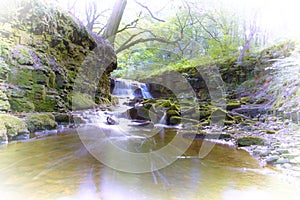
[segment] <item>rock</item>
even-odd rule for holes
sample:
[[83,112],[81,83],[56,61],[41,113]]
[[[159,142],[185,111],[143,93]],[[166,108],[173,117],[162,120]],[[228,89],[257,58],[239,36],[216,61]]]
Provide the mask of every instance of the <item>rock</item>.
[[80,110],[92,108],[95,106],[96,106],[96,104],[93,100],[91,96],[87,94],[78,92],[77,91],[72,93],[73,94],[72,97],[73,97],[72,102],[72,110]]
[[33,103],[29,101],[25,98],[17,98],[11,97],[9,100],[11,107],[12,110],[18,112],[31,112],[35,110],[35,107]]
[[72,123],[73,119],[72,115],[67,113],[58,113],[56,114],[55,115],[55,120],[58,124],[62,125],[60,124],[68,124]]
[[168,124],[171,125],[176,125],[180,123],[181,121],[181,117],[177,116],[171,116],[168,120]]
[[[72,96],[71,91],[88,94],[93,97],[95,103],[107,103],[111,100],[109,75],[117,66],[116,55],[112,46],[106,42],[106,40],[90,32],[79,22],[67,13],[47,5],[42,2],[36,3],[23,0],[15,9],[21,11],[16,13],[13,18],[9,15],[3,16],[6,24],[10,28],[6,30],[7,34],[0,34],[1,47],[0,64],[0,110],[4,111],[29,112],[33,111],[42,112],[54,112],[69,111],[72,107]],[[5,93],[8,99],[2,99],[1,92]],[[86,108],[85,102],[78,106],[81,108]],[[48,19],[46,24],[42,19]],[[96,80],[94,83],[90,80]],[[99,101],[105,99],[105,101]]]
[[132,108],[128,110],[128,112],[130,116],[131,119],[142,120],[150,120],[149,112],[150,112],[149,110],[143,107],[137,107],[139,108],[134,107],[136,108]]
[[253,137],[249,136],[251,137],[246,137],[238,138],[237,141],[238,146],[241,147],[255,145],[263,145],[265,144],[265,140],[261,138],[257,137]]
[[13,137],[21,134],[28,133],[28,130],[25,123],[20,119],[14,116],[5,114],[0,114],[0,137],[4,137],[6,135],[11,138]]
[[9,103],[7,95],[2,91],[0,89],[0,111],[8,112],[11,108],[10,103]]
[[289,153],[289,150],[285,149],[279,149],[276,151],[280,154],[285,154]]
[[250,102],[250,98],[248,97],[241,97],[240,99],[241,103],[246,104]]
[[25,121],[28,127],[28,129],[31,133],[32,132],[43,130],[47,130],[56,129],[57,127],[57,123],[55,122],[55,118],[52,114],[48,113],[46,114],[31,114],[27,116],[26,115]]
[[270,108],[269,107],[265,105],[260,105],[251,104],[247,105],[241,105],[241,107],[240,108],[236,108],[231,111],[233,111],[240,114],[245,115],[249,117],[255,117],[260,114],[264,114],[270,110]]
[[228,134],[217,134],[199,133],[195,134],[191,133],[186,133],[181,136],[184,138],[192,138],[200,140],[213,138],[214,139],[224,139],[226,140],[231,138],[232,137]]
[[264,132],[266,132],[268,134],[275,134],[277,132],[274,130],[264,130]]
[[238,108],[242,107],[241,106],[241,103],[238,101],[234,101],[236,102],[231,102],[227,103],[226,109],[228,110],[232,110]]
[[217,108],[215,109],[214,109],[210,117],[210,119],[213,124],[217,124],[224,121],[226,119],[226,115],[228,114],[226,110],[224,110],[221,108]]
[[16,59],[19,64],[24,65],[32,65],[34,64],[34,60],[32,56],[32,54],[29,49],[29,48],[20,45],[18,46],[17,47],[13,53],[13,58]]
[[168,110],[167,112],[166,119],[166,123],[169,125],[175,125],[179,123],[180,123],[181,119],[180,114],[177,110]]
[[279,156],[275,155],[271,156],[266,158],[266,162],[267,164],[271,164],[278,160],[279,158]]
[[289,159],[285,158],[279,158],[278,161],[277,159],[275,163],[277,164],[281,164],[290,163]]

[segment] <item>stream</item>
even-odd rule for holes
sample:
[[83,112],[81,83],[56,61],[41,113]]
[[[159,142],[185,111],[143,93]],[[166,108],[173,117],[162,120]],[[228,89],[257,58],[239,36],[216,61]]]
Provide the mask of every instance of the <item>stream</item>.
[[[135,83],[132,90],[132,84],[126,86],[121,82],[115,86],[114,94],[119,97],[120,105],[110,111],[99,111],[95,113],[85,114],[90,122],[77,128],[60,128],[56,134],[45,137],[10,143],[6,145],[0,146],[0,199],[42,199],[73,200],[82,199],[125,200],[130,199],[135,200],[170,200],[193,200],[210,199],[215,200],[222,199],[226,200],[239,199],[290,199],[298,199],[300,194],[299,179],[285,175],[280,172],[268,167],[261,167],[258,161],[248,153],[226,144],[217,144],[205,158],[199,159],[198,153],[203,142],[199,140],[191,140],[187,138],[180,138],[184,142],[190,144],[183,154],[178,156],[166,166],[147,172],[127,173],[131,170],[123,170],[125,165],[138,170],[129,156],[121,156],[107,150],[107,145],[111,144],[125,152],[138,153],[156,152],[167,145],[185,130],[181,127],[160,125],[163,120],[159,118],[154,126],[139,126],[125,115],[128,106],[123,104],[133,97],[139,95],[150,99],[151,95],[145,86]],[[105,122],[108,115],[117,121],[118,125],[109,125]],[[134,94],[136,87],[140,89]],[[155,136],[151,130],[155,129]]]

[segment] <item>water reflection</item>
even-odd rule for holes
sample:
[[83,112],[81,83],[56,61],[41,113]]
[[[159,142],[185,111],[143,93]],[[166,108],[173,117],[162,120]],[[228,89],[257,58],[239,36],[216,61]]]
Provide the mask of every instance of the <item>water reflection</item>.
[[[61,200],[72,199],[101,199],[105,200],[140,199],[150,200],[154,199],[175,200],[228,199],[298,199],[299,192],[298,188],[283,181],[277,173],[270,170],[260,168],[257,162],[245,152],[222,146],[216,146],[209,156],[201,160],[194,157],[186,159],[184,156],[168,167],[152,173],[135,174],[120,172],[105,166],[89,154],[82,144],[76,133],[72,132],[50,137],[22,143],[14,143],[0,149],[0,187],[1,199],[57,199]],[[186,154],[191,155],[197,155],[198,150],[201,145],[201,141],[195,141]],[[164,130],[166,136],[169,130]]]

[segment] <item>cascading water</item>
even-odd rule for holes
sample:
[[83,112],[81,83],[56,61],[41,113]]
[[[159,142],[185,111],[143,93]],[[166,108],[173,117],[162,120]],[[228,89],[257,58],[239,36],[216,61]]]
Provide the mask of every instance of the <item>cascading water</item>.
[[114,96],[118,97],[119,103],[114,109],[114,116],[117,118],[122,118],[131,119],[130,115],[128,112],[133,106],[134,108],[134,99],[137,98],[137,99],[152,98],[152,97],[146,84],[135,81],[123,79],[115,79],[114,82],[114,87],[112,93]]
[[113,90],[112,94],[119,97],[126,97],[132,99],[135,97],[142,98],[153,98],[149,91],[149,90],[146,84],[135,81],[128,80],[122,79],[116,79],[115,82],[114,90]]

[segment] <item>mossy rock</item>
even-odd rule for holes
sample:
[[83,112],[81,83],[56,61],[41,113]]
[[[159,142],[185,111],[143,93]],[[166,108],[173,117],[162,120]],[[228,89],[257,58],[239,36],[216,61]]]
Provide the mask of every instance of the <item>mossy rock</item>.
[[131,118],[131,119],[146,120],[150,120],[149,112],[150,112],[149,110],[143,107],[139,108],[133,108],[129,109],[129,114]]
[[224,120],[224,125],[231,125],[235,124],[235,121],[229,120]]
[[10,110],[11,109],[10,104],[7,100],[4,100],[0,99],[0,111],[2,111],[6,112]]
[[96,104],[90,95],[84,93],[78,92],[72,92],[72,109],[75,110],[80,110],[92,108],[95,106],[96,106]]
[[57,103],[56,96],[52,95],[45,95],[45,98],[43,99],[34,101],[35,111],[40,112],[52,112],[56,111],[56,107]]
[[176,125],[180,123],[181,121],[181,117],[177,116],[171,116],[168,121],[168,124],[171,125]]
[[180,110],[178,106],[178,104],[177,106],[174,102],[174,104],[170,104],[172,105],[168,108],[171,110],[175,110],[179,112]]
[[55,121],[59,124],[69,124],[73,122],[74,120],[73,121],[73,116],[71,114],[65,113],[58,113],[56,114],[55,115]]
[[25,122],[24,122],[20,119],[14,116],[5,114],[0,114],[0,135],[2,138],[5,134],[10,137],[16,136],[19,134],[29,133],[28,132],[28,130]]
[[13,53],[14,58],[16,59],[19,64],[24,65],[32,65],[34,64],[34,60],[29,49],[27,47],[23,46],[17,46],[16,50]]
[[168,110],[167,112],[167,116],[180,116],[180,113],[176,110]]
[[33,68],[30,66],[31,67],[26,67],[21,69],[17,69],[11,70],[11,71],[8,75],[8,83],[16,85],[20,88],[25,89],[32,89],[33,81],[32,72]]
[[38,113],[40,114],[31,114],[26,117],[25,120],[26,123],[30,132],[33,132],[41,130],[47,130],[56,129],[57,127],[57,123],[55,122],[55,118],[53,114],[48,113],[44,114]]
[[13,111],[20,112],[31,112],[35,110],[35,107],[33,103],[24,98],[10,98],[9,101],[11,106],[11,110]]
[[241,103],[238,101],[234,101],[236,102],[231,102],[227,103],[227,108],[226,106],[227,110],[233,110],[233,109],[241,107]]
[[265,140],[261,138],[257,137],[255,137],[249,136],[251,137],[246,137],[238,138],[237,141],[237,145],[240,147],[255,145],[263,145],[265,144]]
[[220,123],[220,122],[224,123],[222,122],[226,119],[227,113],[228,115],[227,111],[221,108],[215,108],[212,113],[210,117],[209,118],[210,121],[214,124]]
[[171,104],[170,100],[167,100],[163,101],[161,104],[160,102],[160,106],[165,107],[163,108],[167,108],[171,107],[172,104]]
[[241,103],[245,104],[250,103],[250,98],[248,97],[243,97],[241,98],[240,99]]
[[200,119],[207,119],[212,113],[212,111],[208,111],[200,110],[199,113]]

